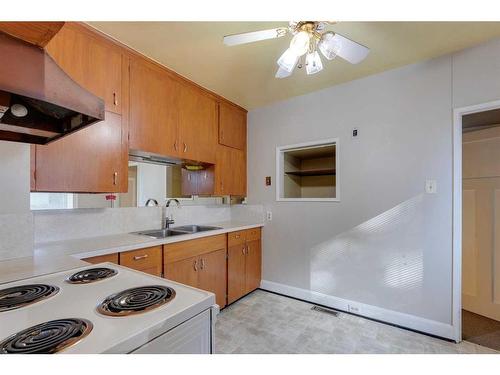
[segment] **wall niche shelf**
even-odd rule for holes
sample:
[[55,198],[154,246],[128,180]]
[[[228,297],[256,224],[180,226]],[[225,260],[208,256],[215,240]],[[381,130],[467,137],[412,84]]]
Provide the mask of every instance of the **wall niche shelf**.
[[324,169],[315,169],[307,170],[287,171],[284,172],[288,175],[305,176],[315,176],[332,175],[336,175],[336,172],[334,168],[328,168]]
[[277,147],[277,201],[339,201],[337,177],[338,163],[338,139],[329,139],[320,141]]

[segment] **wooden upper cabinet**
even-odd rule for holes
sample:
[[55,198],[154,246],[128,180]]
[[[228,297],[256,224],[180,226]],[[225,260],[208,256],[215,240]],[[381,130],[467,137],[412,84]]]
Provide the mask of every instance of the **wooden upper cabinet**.
[[128,169],[124,168],[127,159],[123,157],[122,132],[122,116],[111,112],[105,112],[106,119],[47,145],[37,145],[35,159],[36,168],[35,173],[35,191],[62,192],[127,192],[127,181],[126,174]]
[[181,84],[179,95],[179,136],[180,152],[179,156],[183,159],[191,160],[209,163],[215,163],[215,147],[217,144],[217,102],[197,87]]
[[0,22],[0,31],[22,40],[40,47],[44,47],[59,31],[63,26],[65,22]]
[[190,171],[183,168],[182,171],[182,195],[186,196],[191,195],[210,195],[214,194],[214,167],[210,166],[205,169],[197,171]]
[[130,64],[130,148],[167,156],[177,156],[180,147],[178,139],[178,84],[165,72],[160,68],[146,61],[133,58]]
[[245,111],[227,103],[221,102],[219,105],[219,143],[223,145],[235,148],[242,150],[246,149],[247,114]]
[[82,26],[74,23],[66,23],[62,29],[54,36],[46,46],[46,50],[63,70],[79,84],[104,100],[106,110],[116,113],[122,113],[122,63],[122,53],[117,47],[96,34],[92,34]]
[[247,178],[246,157],[246,151],[244,151],[225,146],[219,145],[217,148],[216,156],[215,175],[215,185],[214,190],[216,195],[223,195],[246,196],[246,182]]

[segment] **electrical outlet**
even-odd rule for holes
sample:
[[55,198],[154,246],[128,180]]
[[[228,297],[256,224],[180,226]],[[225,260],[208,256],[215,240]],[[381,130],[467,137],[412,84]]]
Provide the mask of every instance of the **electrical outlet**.
[[271,211],[267,211],[266,214],[267,221],[271,221],[272,219],[272,213]]
[[357,306],[349,305],[348,306],[348,311],[355,314],[359,314],[360,311],[358,307]]

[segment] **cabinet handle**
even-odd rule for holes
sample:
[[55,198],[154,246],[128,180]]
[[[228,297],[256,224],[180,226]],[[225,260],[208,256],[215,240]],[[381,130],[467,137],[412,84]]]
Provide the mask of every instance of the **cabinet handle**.
[[245,250],[245,246],[243,246],[242,249],[242,254],[245,255],[246,254]]
[[202,257],[201,259],[201,263],[200,268],[203,269],[204,269],[205,265],[205,261]]
[[197,260],[195,260],[194,263],[193,268],[194,266],[194,271],[198,271],[197,264]]
[[117,96],[116,92],[113,92],[113,103],[116,107],[118,104]]
[[249,252],[249,247],[247,243],[246,248],[246,253],[248,256]]
[[114,172],[113,177],[113,185],[117,185],[117,182],[118,172]]
[[235,235],[235,238],[238,239],[242,236],[238,234],[239,235]]
[[143,259],[146,259],[148,256],[148,254],[143,254],[145,255],[135,256],[132,258],[136,261]]
[[174,145],[174,150],[177,151],[178,149],[177,144],[177,140],[175,141],[173,147]]
[[187,152],[187,145],[184,141],[183,143],[184,147],[183,151],[186,152]]

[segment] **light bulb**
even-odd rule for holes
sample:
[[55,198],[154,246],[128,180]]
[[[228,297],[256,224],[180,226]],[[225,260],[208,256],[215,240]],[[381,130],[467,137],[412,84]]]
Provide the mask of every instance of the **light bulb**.
[[282,69],[288,72],[292,72],[296,65],[298,60],[298,56],[290,49],[292,48],[288,48],[281,56],[278,60],[277,63]]
[[318,47],[322,53],[328,60],[332,60],[336,57],[340,50],[342,46],[341,42],[335,37],[335,33],[331,32],[327,32],[322,35],[320,42],[318,43]]
[[321,59],[317,51],[312,52],[314,53],[308,53],[306,57],[306,71],[308,75],[314,74],[322,70],[323,69],[323,65],[322,64]]
[[309,49],[310,39],[310,34],[305,31],[301,31],[295,35],[292,39],[290,45],[290,49],[295,52],[296,55],[300,57],[301,56],[305,54]]

